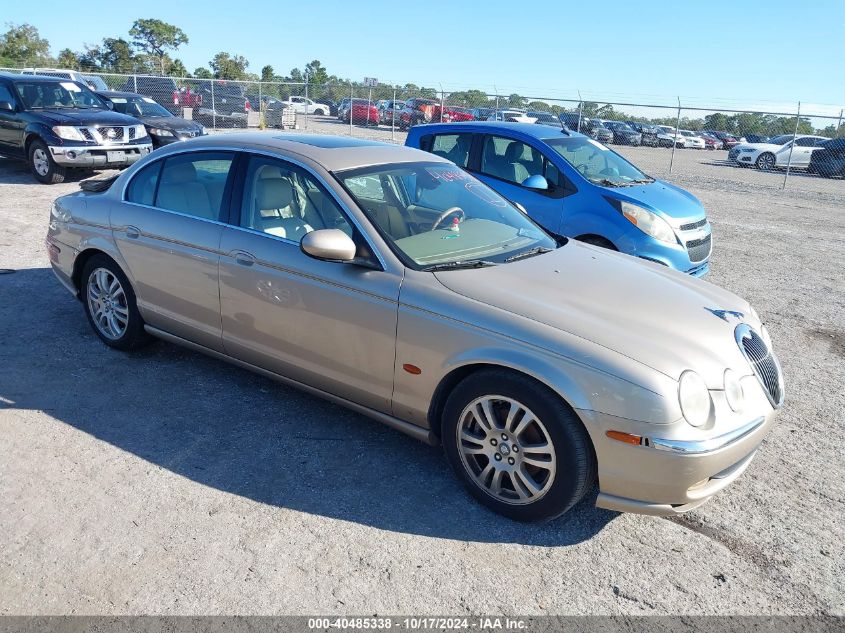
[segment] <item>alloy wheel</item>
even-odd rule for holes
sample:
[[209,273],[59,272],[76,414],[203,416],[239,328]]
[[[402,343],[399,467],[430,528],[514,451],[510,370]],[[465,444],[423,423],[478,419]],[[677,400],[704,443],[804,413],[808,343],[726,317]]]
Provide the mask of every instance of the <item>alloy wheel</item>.
[[550,435],[543,423],[526,406],[514,399],[495,395],[487,395],[474,400],[465,407],[456,428],[459,453],[462,464],[476,484],[489,495],[502,502],[515,505],[523,505],[538,501],[552,487],[557,467],[556,456]]
[[45,151],[39,147],[34,150],[33,155],[33,166],[38,174],[43,177],[47,175],[49,171],[49,159]]
[[111,340],[120,339],[126,332],[129,319],[129,310],[125,292],[120,282],[112,272],[105,268],[96,268],[89,276],[87,286],[87,303],[93,321],[99,332],[105,337]]

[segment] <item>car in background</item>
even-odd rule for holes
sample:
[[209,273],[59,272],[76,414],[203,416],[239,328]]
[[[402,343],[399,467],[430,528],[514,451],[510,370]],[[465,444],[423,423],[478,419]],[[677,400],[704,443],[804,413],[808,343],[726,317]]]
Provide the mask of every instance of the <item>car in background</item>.
[[729,151],[728,160],[738,165],[745,166],[752,165],[762,170],[770,170],[789,166],[793,168],[805,168],[809,166],[812,153],[829,139],[825,137],[810,135],[797,135],[787,134],[772,138],[766,143],[743,143],[735,146]]
[[170,111],[173,115],[181,115],[181,109],[187,107],[196,109],[202,105],[203,97],[201,93],[195,92],[186,87],[181,89],[173,78],[168,77],[145,75],[132,75],[127,78],[120,91],[139,94],[150,97]]
[[583,133],[603,143],[612,143],[613,139],[613,132],[609,128],[605,127],[602,121],[598,119],[581,116],[577,113],[562,113],[558,116],[562,124],[572,131]]
[[642,146],[657,147],[661,144],[659,137],[660,131],[656,126],[651,124],[631,121],[627,121],[626,124],[641,135],[641,142]]
[[470,111],[474,118],[474,120],[483,121],[487,120],[495,111],[495,109],[486,107],[478,107],[470,110]]
[[329,108],[329,116],[337,116],[338,103],[331,99],[325,98],[323,99],[316,99],[314,103],[323,104]]
[[642,135],[624,122],[618,121],[608,121],[604,120],[602,124],[613,132],[613,144],[637,146],[642,145]]
[[322,103],[316,102],[308,98],[301,96],[291,96],[286,99],[282,99],[281,102],[286,104],[294,110],[298,114],[304,114],[322,116],[328,116],[330,113],[330,107]]
[[108,90],[108,86],[100,76],[91,74],[85,74],[75,70],[69,69],[45,68],[25,68],[20,71],[23,74],[66,78],[83,84],[93,91]]
[[747,143],[768,143],[772,137],[755,134],[745,134],[743,138],[742,142]]
[[527,111],[527,116],[535,119],[535,123],[538,124],[547,125],[553,127],[561,128],[563,125],[559,118],[550,112],[542,111]]
[[696,132],[689,130],[679,130],[680,134],[684,137],[684,147],[690,149],[706,149],[706,144],[703,138],[699,136]]
[[723,149],[727,149],[729,150],[741,142],[733,135],[723,131],[705,130],[705,132],[717,138],[722,141]]
[[717,138],[706,132],[697,132],[698,136],[704,140],[706,149],[711,150],[723,149],[723,144],[721,140]]
[[143,124],[135,118],[113,111],[105,101],[94,93],[83,83],[59,77],[45,77],[34,75],[0,73],[0,155],[26,161],[36,179],[41,183],[50,184],[63,182],[70,169],[114,169],[126,167],[152,151],[152,143]]
[[204,127],[198,123],[173,116],[169,111],[149,97],[134,93],[114,91],[102,91],[95,93],[101,98],[112,105],[112,109],[116,112],[134,117],[143,123],[151,140],[154,149],[175,142],[207,134]]
[[471,123],[427,125],[413,128],[406,139],[406,145],[425,150],[452,161],[513,202],[522,205],[530,217],[554,235],[570,237],[655,262],[694,276],[702,276],[708,272],[712,245],[711,230],[704,208],[695,196],[675,185],[650,177],[617,153],[583,134],[533,124]]
[[808,168],[808,172],[831,178],[845,178],[845,138],[837,138],[822,142],[819,147],[812,152]]
[[491,121],[525,123],[536,123],[536,119],[528,115],[526,111],[513,109],[495,110],[487,120]]
[[202,84],[200,91],[202,105],[194,111],[194,119],[201,122],[205,127],[230,128],[247,128],[248,115],[252,110],[252,105],[246,95],[244,86],[240,84],[218,80]]
[[338,120],[343,121],[345,120],[346,114],[351,102],[351,98],[344,98],[340,100],[337,106],[337,116]]
[[399,121],[400,113],[404,107],[404,101],[398,100],[384,100],[381,105],[377,107],[379,114],[379,123],[386,125],[398,125]]
[[436,121],[440,119],[435,117],[435,113],[439,112],[440,102],[432,99],[422,98],[413,98],[405,101],[404,106],[399,116],[399,125],[400,129],[405,130],[415,125]]
[[[611,510],[674,516],[697,507],[740,477],[770,431],[783,400],[783,377],[768,333],[750,303],[729,292],[648,263],[572,240],[555,240],[502,196],[445,159],[409,148],[344,137],[250,133],[194,139],[158,151],[117,177],[104,191],[60,196],[51,208],[46,239],[52,272],[78,302],[97,339],[120,354],[104,362],[98,349],[78,365],[107,362],[117,377],[131,374],[133,361],[119,361],[155,337],[231,362],[373,418],[432,446],[441,444],[455,475],[479,502],[516,521],[547,521],[568,511],[598,486],[597,505]],[[413,501],[417,513],[442,511],[442,476],[417,475],[424,498]],[[379,467],[377,455],[326,474],[313,493],[344,483],[331,478]],[[77,325],[63,318],[49,329],[58,347],[79,336]],[[293,458],[285,475],[304,477],[312,467]],[[353,415],[330,421],[349,442],[361,435],[342,431],[343,422],[358,424]],[[307,420],[288,421],[292,433],[308,433]],[[45,290],[45,313],[64,311]],[[102,406],[93,393],[82,417]],[[531,129],[566,138],[559,130],[532,124]],[[558,535],[567,526],[541,529]]]
[[663,125],[656,126],[661,130],[661,134],[657,135],[662,146],[663,145],[668,143],[667,147],[684,148],[685,146],[685,137],[677,130],[671,126]]
[[361,98],[356,98],[342,108],[343,118],[343,122],[364,125],[370,125],[379,126],[379,113],[374,102]]
[[447,105],[441,109],[443,113],[442,119],[439,117],[441,108],[439,106],[435,109],[434,116],[434,122],[440,121],[445,122],[459,122],[476,120],[471,111],[471,109],[459,106],[451,106]]

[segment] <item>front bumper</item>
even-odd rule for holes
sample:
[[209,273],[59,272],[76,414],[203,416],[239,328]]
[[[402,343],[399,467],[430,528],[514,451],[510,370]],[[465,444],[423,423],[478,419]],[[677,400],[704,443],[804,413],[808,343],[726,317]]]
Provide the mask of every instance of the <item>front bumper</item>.
[[68,167],[116,167],[130,165],[148,154],[152,151],[152,142],[140,144],[126,145],[65,146],[50,146],[49,149],[53,160],[56,164]]
[[[707,229],[677,233],[681,243],[668,244],[655,239],[647,235],[625,220],[624,232],[612,241],[619,251],[666,266],[675,270],[697,277],[703,277],[709,273],[709,260],[712,253],[712,233],[708,226]],[[709,237],[709,244],[707,253],[703,259],[691,260],[691,251],[686,245]]]
[[[633,422],[594,412],[579,411],[590,432],[598,459],[600,491],[596,503],[598,507],[619,511],[661,516],[676,515],[698,507],[734,481],[747,469],[761,443],[771,429],[776,412],[770,407],[768,413],[754,417],[729,432],[698,438],[670,439],[671,435],[696,434],[695,430],[683,421],[670,425],[657,425]],[[621,430],[643,436],[643,445],[631,445],[606,437],[607,430]]]

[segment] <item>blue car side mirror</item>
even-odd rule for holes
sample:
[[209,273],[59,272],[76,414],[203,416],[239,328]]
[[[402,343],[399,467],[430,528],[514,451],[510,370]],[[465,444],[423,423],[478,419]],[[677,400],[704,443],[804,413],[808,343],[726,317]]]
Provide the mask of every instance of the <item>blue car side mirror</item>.
[[537,174],[529,177],[522,182],[522,186],[530,189],[539,190],[549,190],[549,183],[542,175]]

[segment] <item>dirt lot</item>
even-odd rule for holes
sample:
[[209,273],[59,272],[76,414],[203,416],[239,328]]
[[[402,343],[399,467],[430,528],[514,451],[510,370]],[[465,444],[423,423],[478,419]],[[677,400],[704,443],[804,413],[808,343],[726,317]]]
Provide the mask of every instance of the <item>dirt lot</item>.
[[[75,181],[51,187],[36,184],[23,166],[0,158],[0,267],[17,271],[0,278],[0,614],[260,614],[301,613],[722,614],[845,613],[845,451],[842,444],[845,384],[845,183],[799,175],[781,192],[782,175],[726,167],[723,152],[677,151],[673,173],[667,176],[668,151],[643,148],[624,151],[648,171],[692,190],[710,211],[715,243],[710,280],[750,299],[768,324],[785,372],[788,400],[775,428],[745,475],[704,507],[675,520],[616,514],[581,505],[560,521],[540,526],[511,523],[473,503],[453,478],[440,452],[345,410],[203,356],[161,343],[132,356],[109,350],[90,332],[81,308],[51,275],[42,243],[51,199],[77,188]],[[339,123],[311,121],[311,131],[343,130]],[[390,138],[390,130],[365,133]]]

